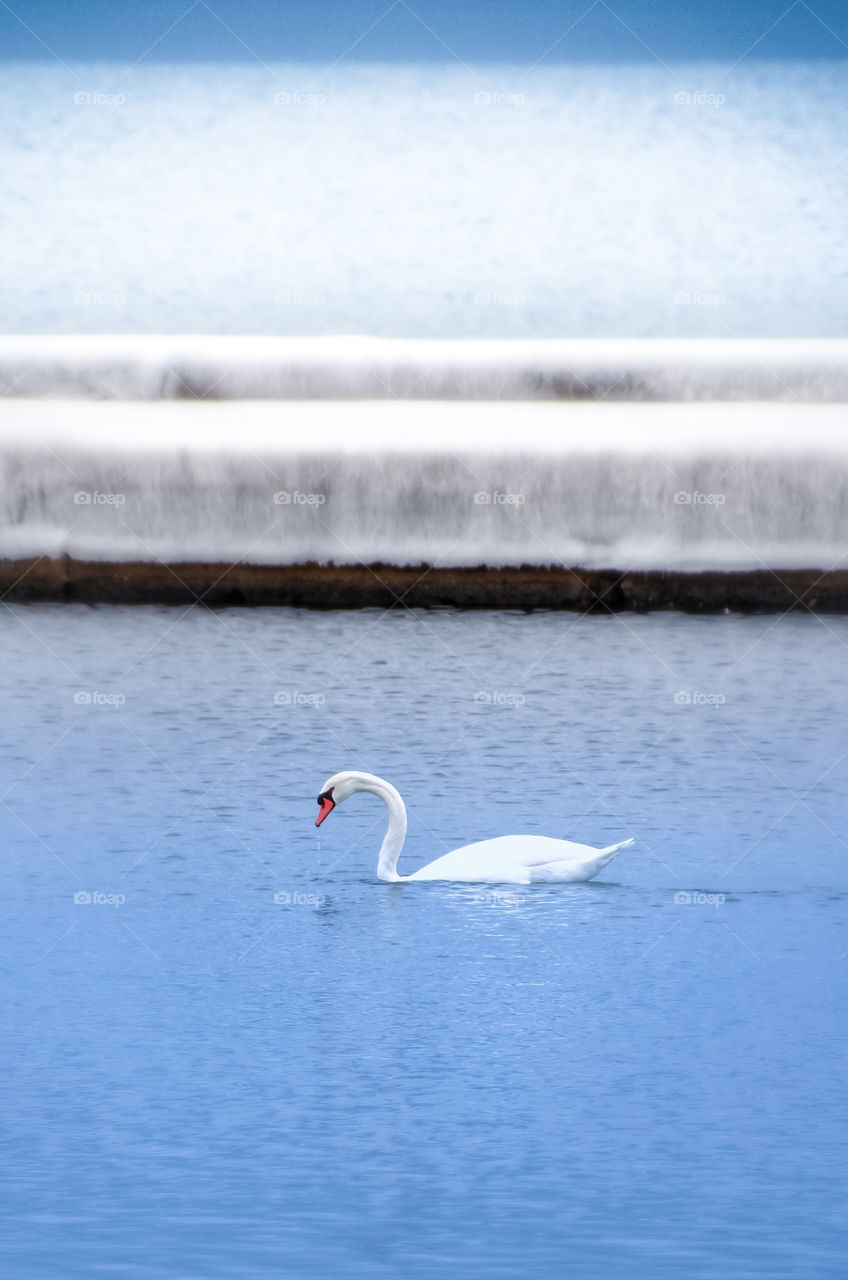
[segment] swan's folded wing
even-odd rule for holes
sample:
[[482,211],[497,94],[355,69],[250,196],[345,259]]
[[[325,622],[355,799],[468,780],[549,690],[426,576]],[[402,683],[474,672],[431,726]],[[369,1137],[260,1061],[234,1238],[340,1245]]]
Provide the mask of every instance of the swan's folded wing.
[[554,882],[591,879],[614,859],[619,851],[633,844],[635,840],[631,838],[600,850],[582,846],[576,846],[582,849],[585,856],[556,859],[542,863],[536,863],[528,869],[532,882],[536,883],[549,881]]
[[534,837],[531,844],[530,840],[520,848],[519,857],[521,864],[529,868],[538,867],[554,863],[566,863],[570,861],[583,861],[598,854],[600,850],[579,843],[544,837]]

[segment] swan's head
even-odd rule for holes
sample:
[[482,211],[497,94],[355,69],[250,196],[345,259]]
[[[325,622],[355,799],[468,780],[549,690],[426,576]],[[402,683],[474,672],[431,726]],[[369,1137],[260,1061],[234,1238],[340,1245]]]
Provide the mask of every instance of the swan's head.
[[323,785],[317,800],[319,811],[316,817],[315,826],[319,827],[335,806],[341,803],[357,790],[361,789],[357,784],[357,775],[349,771],[332,775]]
[[393,882],[399,879],[396,868],[407,828],[406,811],[401,796],[393,786],[374,774],[352,770],[337,773],[328,778],[322,787],[317,801],[319,809],[314,826],[319,827],[336,806],[356,792],[367,792],[378,796],[386,806],[389,816],[389,824],[379,855],[377,873],[381,880]]
[[319,811],[314,825],[319,826],[336,806],[356,792],[369,792],[380,796],[391,810],[396,809],[402,812],[405,830],[405,812],[401,798],[393,786],[378,776],[361,771],[352,770],[339,772],[333,775],[323,784],[318,799]]

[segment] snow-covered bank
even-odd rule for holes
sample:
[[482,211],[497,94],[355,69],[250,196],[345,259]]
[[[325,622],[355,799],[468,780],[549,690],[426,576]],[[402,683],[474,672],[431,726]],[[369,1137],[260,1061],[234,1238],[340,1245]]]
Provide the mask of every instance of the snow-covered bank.
[[681,570],[842,569],[848,561],[848,412],[843,405],[757,403],[575,404],[370,402],[138,403],[17,400],[0,399],[0,557],[10,560],[42,555],[90,561],[148,561],[294,565],[306,563],[474,566],[561,565],[601,570]]
[[170,399],[462,399],[666,401],[715,400],[756,400],[822,402],[848,401],[848,340],[422,340],[363,337],[128,336],[104,335],[0,336],[0,395],[26,397],[143,400]]

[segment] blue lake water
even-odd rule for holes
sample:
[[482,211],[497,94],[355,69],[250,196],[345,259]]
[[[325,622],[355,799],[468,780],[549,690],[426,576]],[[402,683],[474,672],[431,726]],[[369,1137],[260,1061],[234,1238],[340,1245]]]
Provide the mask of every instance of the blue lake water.
[[[228,611],[21,606],[2,614],[3,1059],[6,1084],[0,1154],[6,1269],[16,1277],[506,1277],[771,1278],[844,1276],[848,753],[842,708],[848,619],[459,613]],[[346,766],[380,773],[401,789],[411,816],[404,871],[472,839],[524,829],[604,845],[632,833],[638,840],[595,883],[529,888],[426,884],[385,886],[374,878],[385,813],[374,797],[356,796],[315,831],[315,797],[326,776]]]

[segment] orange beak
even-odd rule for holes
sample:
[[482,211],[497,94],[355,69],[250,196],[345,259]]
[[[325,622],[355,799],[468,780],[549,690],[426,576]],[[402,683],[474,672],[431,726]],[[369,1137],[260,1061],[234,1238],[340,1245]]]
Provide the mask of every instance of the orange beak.
[[315,821],[315,826],[319,827],[335,806],[335,802],[333,800],[330,792],[326,792],[318,797],[319,812]]

